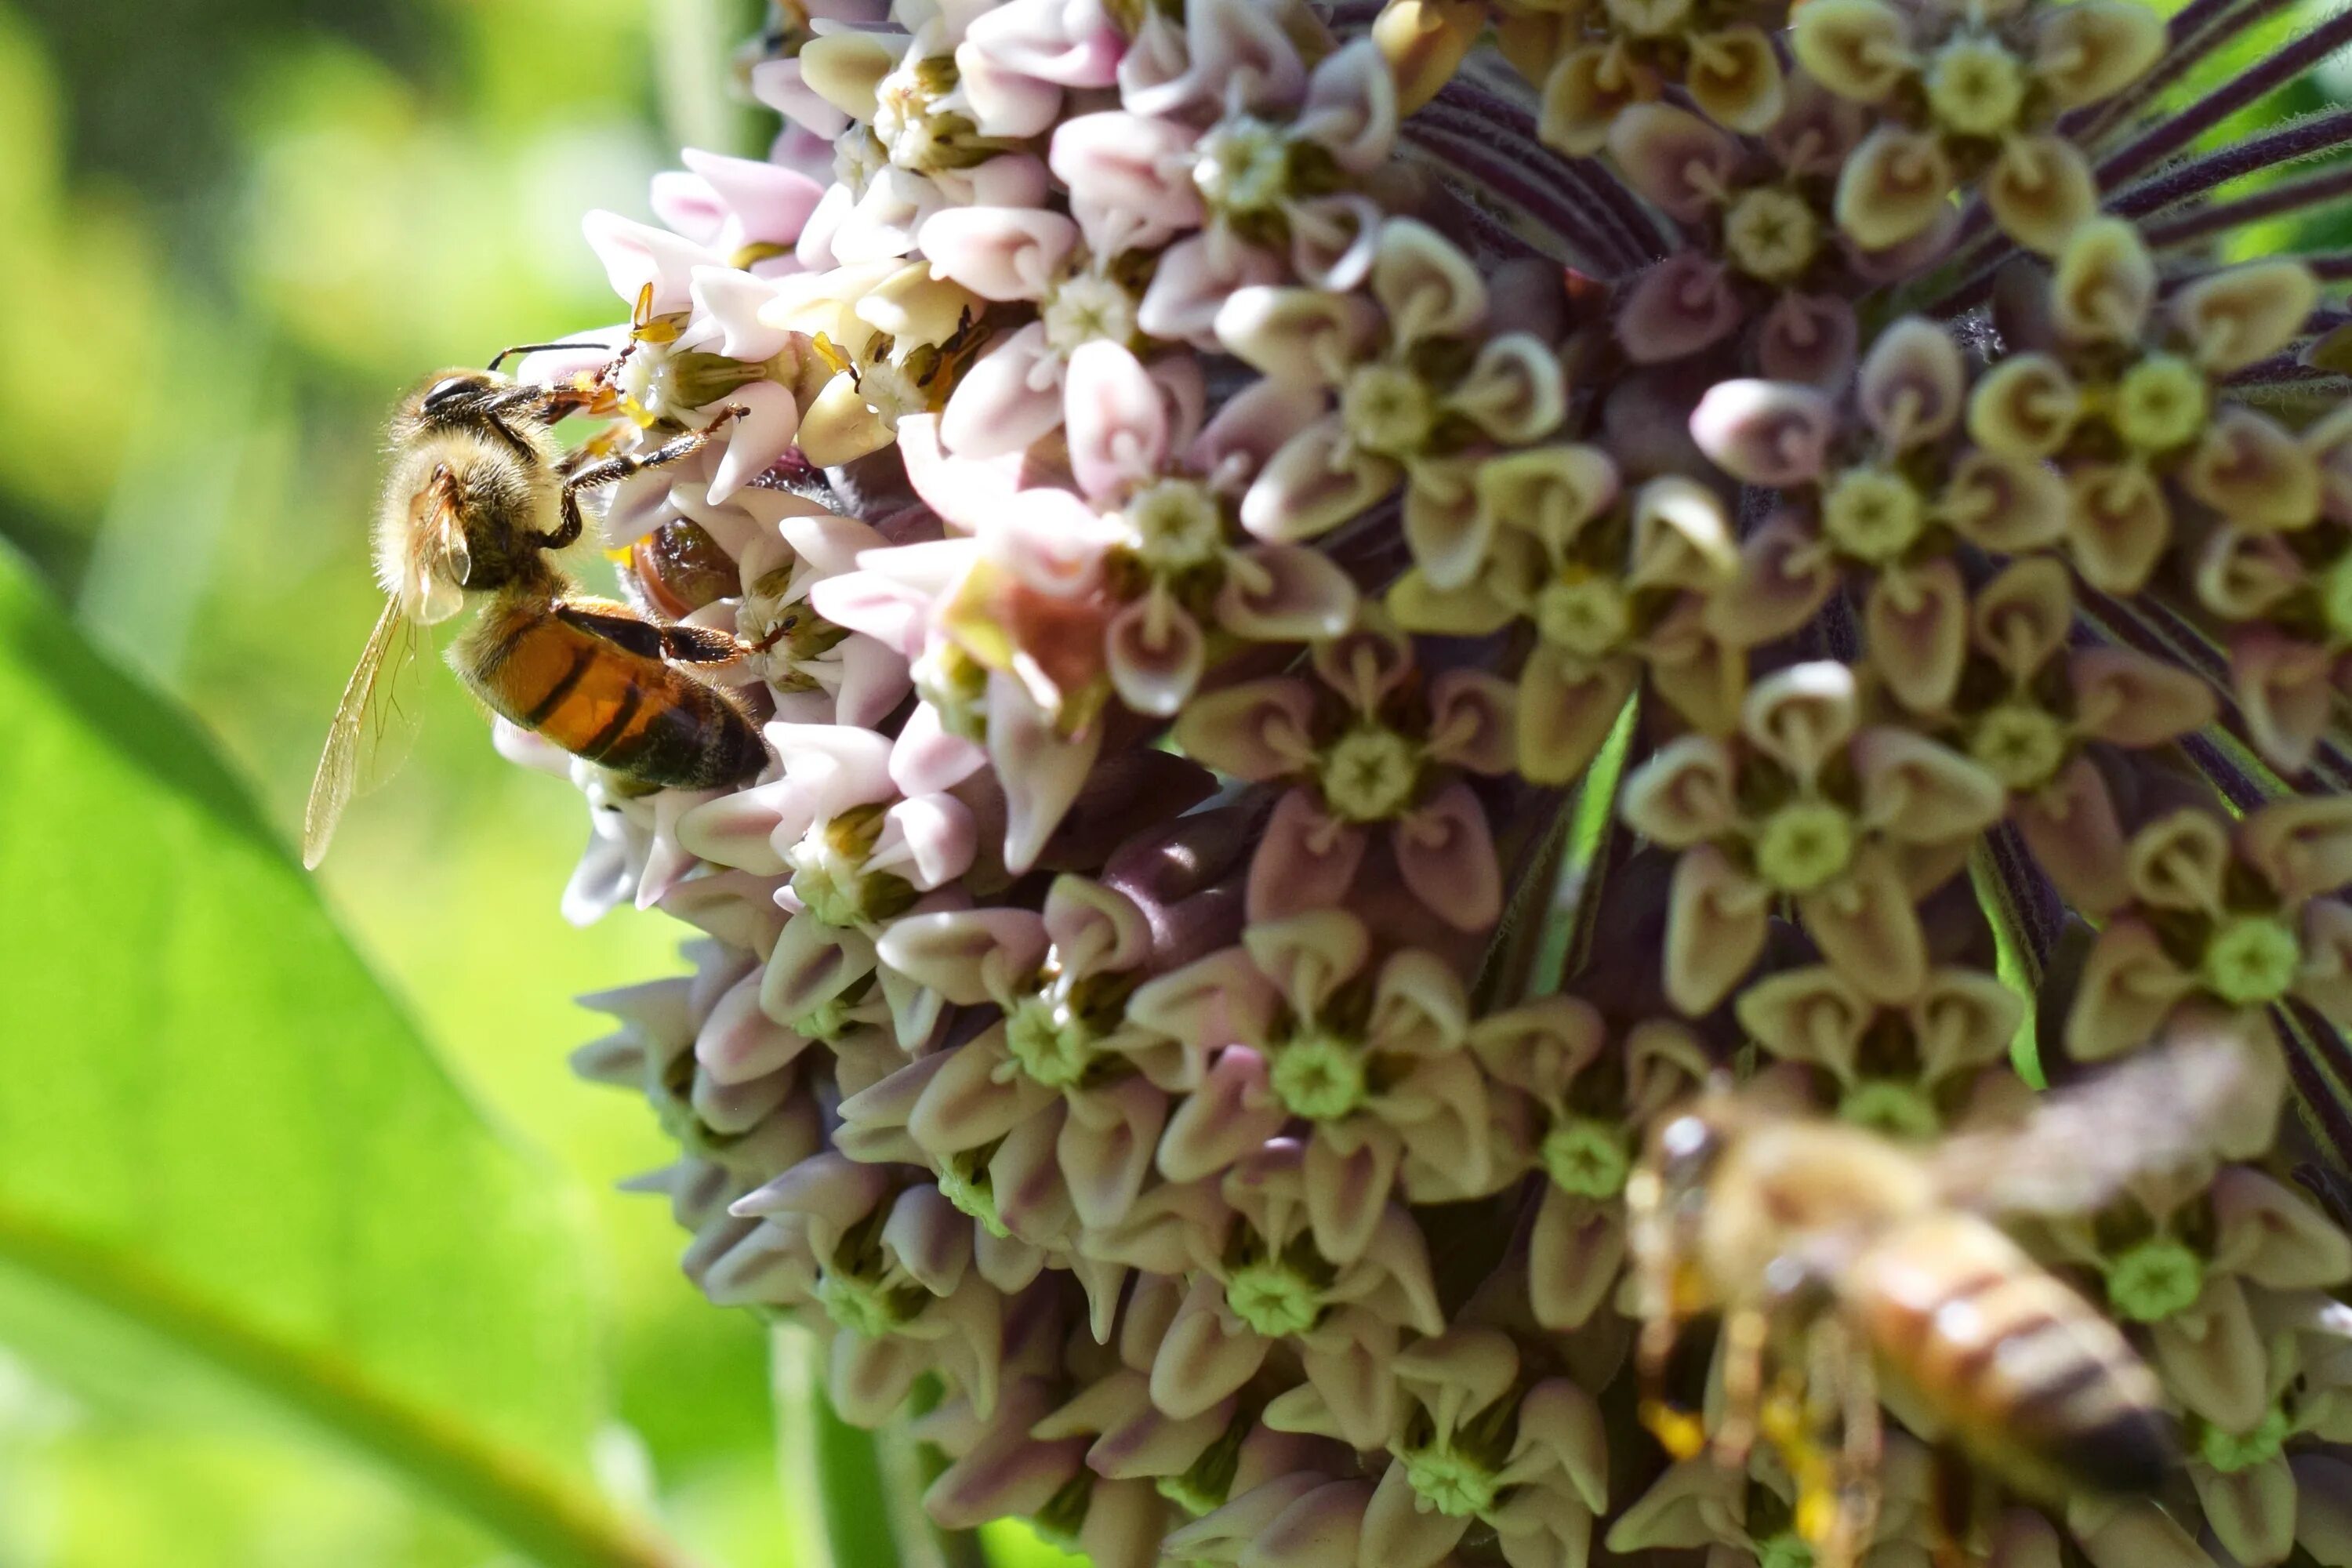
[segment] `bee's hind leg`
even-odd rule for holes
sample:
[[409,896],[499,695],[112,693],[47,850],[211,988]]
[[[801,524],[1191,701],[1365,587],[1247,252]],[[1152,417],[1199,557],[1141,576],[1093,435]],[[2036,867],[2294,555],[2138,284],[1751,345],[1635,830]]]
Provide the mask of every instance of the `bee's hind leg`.
[[557,617],[640,655],[693,667],[696,672],[706,676],[722,673],[752,649],[734,636],[713,628],[646,618],[629,607],[602,600],[569,599],[557,601],[552,609]]

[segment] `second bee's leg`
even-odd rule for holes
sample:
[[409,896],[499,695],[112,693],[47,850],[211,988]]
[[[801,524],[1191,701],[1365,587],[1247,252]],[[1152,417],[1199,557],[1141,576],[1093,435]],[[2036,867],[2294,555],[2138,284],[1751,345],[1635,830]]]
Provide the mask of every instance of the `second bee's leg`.
[[1975,1472],[1963,1456],[1948,1447],[1939,1445],[1931,1453],[1931,1553],[1936,1568],[1963,1568],[1970,1561],[1969,1543],[1975,1533],[1977,1495]]
[[1875,1531],[1880,1502],[1879,1476],[1883,1445],[1883,1428],[1874,1368],[1842,1320],[1829,1317],[1816,1327],[1811,1357],[1816,1388],[1833,1392],[1840,1440],[1834,1468],[1833,1518],[1824,1559],[1831,1565],[1857,1563]]
[[1763,1389],[1763,1367],[1770,1321],[1763,1310],[1751,1305],[1728,1312],[1723,1322],[1723,1363],[1724,1414],[1714,1436],[1714,1449],[1718,1461],[1729,1468],[1744,1468],[1755,1437]]

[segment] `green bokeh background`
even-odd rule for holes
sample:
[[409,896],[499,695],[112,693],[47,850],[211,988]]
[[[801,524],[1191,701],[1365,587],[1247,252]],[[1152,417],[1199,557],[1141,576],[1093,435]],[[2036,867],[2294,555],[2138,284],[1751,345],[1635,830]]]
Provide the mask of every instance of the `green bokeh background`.
[[[752,0],[34,0],[0,5],[0,377],[17,391],[18,416],[0,453],[0,531],[28,553],[96,640],[194,708],[281,828],[296,823],[324,722],[376,607],[363,546],[388,397],[437,364],[482,361],[507,342],[610,321],[621,313],[578,232],[581,213],[601,205],[645,217],[645,183],[679,144],[756,148],[772,123],[722,91],[733,43],[757,23]],[[455,682],[434,678],[418,751],[396,784],[358,804],[322,876],[332,910],[465,1083],[554,1166],[587,1227],[616,1420],[597,1457],[608,1489],[640,1495],[700,1561],[757,1568],[811,1560],[814,1521],[780,1492],[764,1332],[749,1315],[711,1310],[677,1271],[678,1237],[661,1201],[615,1193],[616,1180],[663,1163],[665,1147],[640,1104],[572,1081],[563,1053],[599,1029],[572,995],[674,968],[677,927],[626,910],[583,933],[558,918],[554,899],[585,830],[573,791],[500,762]],[[0,1351],[0,1568],[451,1564],[496,1562],[497,1545],[299,1431],[231,1428],[64,1390]]]
[[[581,213],[600,205],[644,217],[646,181],[681,144],[751,151],[773,123],[726,90],[733,47],[759,20],[754,0],[0,0],[0,377],[13,418],[0,450],[0,534],[29,555],[92,638],[194,710],[290,837],[329,713],[378,605],[363,554],[383,413],[394,394],[440,364],[480,362],[503,344],[609,322],[623,313],[577,230]],[[625,909],[583,932],[558,918],[556,897],[586,829],[568,785],[503,763],[454,681],[432,679],[419,748],[394,787],[355,804],[322,877],[330,904],[363,953],[482,1104],[541,1151],[584,1233],[614,1418],[595,1456],[605,1490],[652,1513],[698,1561],[725,1568],[819,1568],[824,1552],[801,1412],[787,1405],[779,1445],[766,1331],[748,1314],[710,1310],[677,1272],[680,1241],[661,1202],[615,1193],[617,1180],[664,1163],[665,1146],[640,1104],[572,1081],[563,1054],[598,1029],[571,996],[675,968],[678,927]],[[420,1568],[515,1562],[495,1542],[305,1431],[57,1384],[0,1346],[0,1568]],[[2254,236],[2249,247],[2342,246],[2352,215]],[[2212,138],[2326,101],[2324,78]],[[991,1539],[1000,1563],[1053,1560],[1011,1534]]]

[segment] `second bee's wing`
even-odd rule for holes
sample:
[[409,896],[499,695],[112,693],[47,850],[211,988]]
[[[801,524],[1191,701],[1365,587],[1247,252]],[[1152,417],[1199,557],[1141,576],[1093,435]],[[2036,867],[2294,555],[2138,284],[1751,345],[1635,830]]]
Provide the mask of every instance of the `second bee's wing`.
[[2142,1052],[2089,1079],[2043,1095],[2021,1124],[1953,1135],[1936,1147],[1928,1161],[1940,1190],[1955,1204],[1986,1212],[2063,1215],[2095,1210],[2135,1177],[2173,1170],[2210,1154],[2230,1131],[2274,1107],[2272,1075],[2264,1070],[2258,1047],[2224,1032],[2193,1033]]
[[304,821],[303,858],[306,868],[315,868],[322,859],[341,816],[351,796],[382,783],[404,757],[422,716],[422,705],[410,679],[424,637],[421,626],[403,614],[398,598],[387,601],[338,705],[308,801]]

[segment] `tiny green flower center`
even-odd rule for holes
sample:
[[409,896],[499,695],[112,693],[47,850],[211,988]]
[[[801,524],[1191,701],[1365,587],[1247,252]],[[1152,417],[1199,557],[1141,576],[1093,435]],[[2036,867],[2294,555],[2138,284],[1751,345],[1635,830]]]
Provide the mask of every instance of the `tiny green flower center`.
[[1549,582],[1538,594],[1534,614],[1540,635],[1547,640],[1584,658],[1600,658],[1616,650],[1631,633],[1631,609],[1622,586],[1612,578],[1596,574],[1571,576]]
[[2199,1445],[2200,1457],[2210,1468],[2223,1474],[2236,1474],[2278,1457],[2293,1429],[2291,1420],[2284,1409],[2274,1404],[2251,1431],[2235,1434],[2208,1424],[2201,1433]]
[[1426,1448],[1402,1455],[1407,1480],[1415,1493],[1448,1518],[1468,1518],[1491,1512],[1496,1501],[1497,1483],[1494,1473],[1477,1460],[1455,1451],[1441,1441]]
[[1854,829],[1846,813],[1831,804],[1816,800],[1798,800],[1780,808],[1766,819],[1753,842],[1757,874],[1771,888],[1789,893],[1805,893],[1816,889],[1842,874],[1851,863],[1855,847]]
[[2120,1313],[2137,1322],[2156,1322],[2188,1308],[2200,1296],[2204,1281],[2204,1264],[2196,1253],[2176,1238],[2160,1235],[2139,1242],[2114,1258],[2107,1270],[2106,1285],[2109,1300]]
[[969,1173],[961,1168],[962,1156],[947,1159],[935,1179],[940,1192],[956,1209],[979,1224],[989,1235],[1001,1240],[1008,1237],[1011,1233],[1000,1215],[992,1193],[992,1184],[984,1165]]
[[1223,518],[1218,501],[1204,485],[1192,479],[1162,479],[1140,488],[1128,500],[1121,513],[1130,534],[1132,552],[1156,574],[1174,576],[1215,561],[1224,542]]
[[1047,344],[1055,354],[1066,357],[1087,343],[1099,341],[1125,344],[1136,335],[1137,302],[1127,289],[1112,279],[1095,273],[1080,273],[1066,279],[1054,287],[1038,309]]
[[810,847],[805,844],[795,848],[794,858],[797,867],[792,881],[793,892],[814,919],[830,927],[844,928],[864,924],[866,915],[860,868],[822,852],[804,853]]
[[1393,364],[1376,363],[1358,366],[1350,374],[1340,395],[1340,413],[1345,428],[1357,446],[1381,455],[1402,457],[1416,453],[1427,443],[1439,416],[1435,400],[1426,384],[1412,371]]
[[1846,555],[1872,565],[1894,561],[1918,540],[1927,527],[1927,508],[1911,483],[1896,473],[1875,468],[1858,468],[1840,473],[1822,499],[1822,530],[1833,545]]
[[1814,1568],[1816,1559],[1812,1546],[1793,1532],[1782,1532],[1755,1545],[1758,1568]]
[[2026,71],[2015,57],[1998,41],[1980,36],[1961,35],[1936,52],[1925,78],[1930,111],[1942,128],[1962,136],[1994,137],[2010,130],[2016,122],[2024,102],[2027,84]]
[[1724,242],[1727,258],[1743,272],[1765,283],[1786,284],[1803,273],[1821,251],[1822,224],[1810,205],[1793,193],[1775,186],[1748,190],[1736,199],[1724,216]]
[[1553,1183],[1567,1193],[1595,1199],[1610,1198],[1622,1190],[1630,1170],[1622,1133],[1614,1126],[1594,1119],[1577,1117],[1561,1120],[1544,1136],[1539,1155]]
[[684,350],[652,342],[639,342],[618,373],[618,385],[625,395],[656,419],[687,420],[699,408],[727,397],[763,374],[761,365],[707,352]]
[[1318,1121],[1335,1121],[1351,1114],[1362,1105],[1369,1091],[1360,1043],[1319,1032],[1307,1032],[1276,1047],[1269,1080],[1279,1100],[1294,1115]]
[[1079,1082],[1092,1062],[1097,1035],[1093,1027],[1064,1004],[1038,994],[1021,998],[1005,1018],[1006,1047],[1029,1078],[1046,1088],[1064,1089]]
[[1979,716],[1969,730],[1968,746],[1970,755],[2012,792],[2029,792],[2047,783],[2064,763],[2068,749],[2067,729],[2057,718],[2039,707],[2024,702],[2003,702]]
[[2124,374],[2114,388],[2110,419],[2117,434],[2136,450],[2151,453],[2165,452],[2187,445],[2204,431],[2208,408],[2208,387],[2204,374],[2190,362],[2176,355],[2157,353],[2147,355]]
[[942,638],[912,664],[910,674],[916,693],[937,711],[944,731],[966,741],[984,742],[986,735],[985,701],[989,670],[956,644]]
[[2315,586],[2320,613],[2334,638],[2339,643],[2352,642],[2352,552],[2347,552],[2317,577]]
[[1157,1477],[1154,1488],[1161,1495],[1197,1519],[1222,1507],[1230,1498],[1238,1471],[1242,1444],[1255,1427],[1255,1418],[1238,1413],[1221,1436],[1202,1452],[1181,1475]]
[[2294,930],[2277,918],[2263,915],[2240,915],[2223,921],[2208,940],[2200,969],[2206,984],[2214,994],[2235,1005],[2266,1005],[2286,995],[2301,967],[2301,946]]
[[1840,1100],[1839,1116],[1848,1121],[1901,1138],[1922,1140],[1934,1137],[1941,1129],[1941,1117],[1924,1089],[1915,1084],[1892,1079],[1864,1079],[1848,1088]]
[[850,1005],[839,994],[835,994],[789,1022],[787,1026],[805,1039],[824,1043],[834,1043],[850,1021]]
[[816,1294],[828,1315],[838,1326],[868,1338],[882,1337],[911,1319],[919,1302],[908,1298],[921,1296],[904,1286],[893,1287],[850,1273],[827,1268],[819,1280]]
[[1274,210],[1286,196],[1290,181],[1290,145],[1286,129],[1245,115],[1223,121],[1199,141],[1192,178],[1203,202],[1213,210],[1231,215],[1258,214]]
[[1275,1258],[1242,1266],[1229,1279],[1225,1287],[1226,1302],[1234,1313],[1256,1332],[1272,1340],[1298,1334],[1316,1325],[1323,1310],[1320,1289]]
[[1422,760],[1417,747],[1384,726],[1368,723],[1349,731],[1323,753],[1318,769],[1327,807],[1344,821],[1364,823],[1392,819],[1411,805],[1419,782]]

